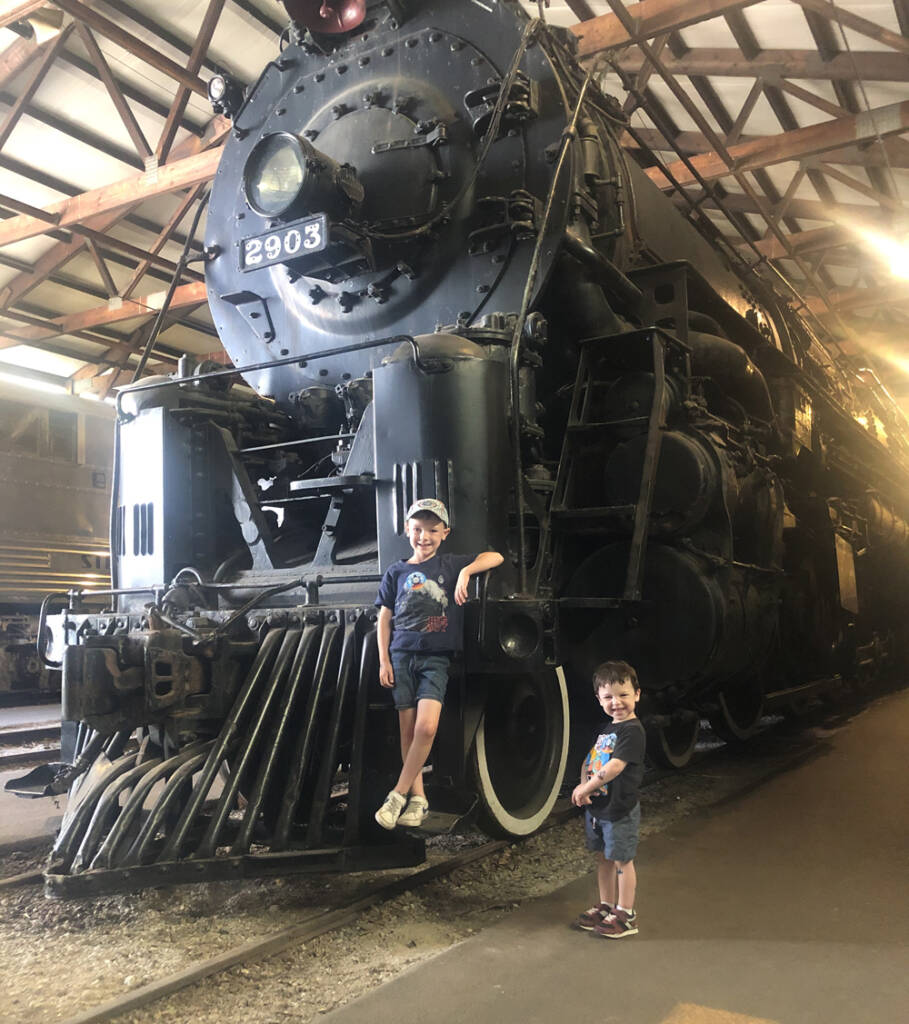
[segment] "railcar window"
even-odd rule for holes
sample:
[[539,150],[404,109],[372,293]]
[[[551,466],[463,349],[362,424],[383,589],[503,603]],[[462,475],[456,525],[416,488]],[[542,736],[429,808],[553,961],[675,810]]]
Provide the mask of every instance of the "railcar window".
[[77,462],[78,454],[78,419],[77,414],[52,410],[48,410],[48,457],[58,461],[63,461],[73,463]]
[[0,451],[73,463],[78,462],[78,414],[69,412],[34,408],[23,403],[5,401],[0,403]]
[[46,414],[44,410],[33,409],[21,403],[11,402],[0,403],[0,450],[10,453],[37,456],[41,455],[43,424]]

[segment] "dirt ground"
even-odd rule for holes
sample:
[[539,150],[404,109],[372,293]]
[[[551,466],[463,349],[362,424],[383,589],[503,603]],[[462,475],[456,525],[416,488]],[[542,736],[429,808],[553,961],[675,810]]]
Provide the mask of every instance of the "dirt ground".
[[[0,894],[0,962],[7,966],[0,979],[0,1021],[4,1024],[54,1024],[175,971],[307,918],[400,873],[389,872],[231,883],[209,883],[87,900],[47,900],[36,886]],[[590,854],[584,853],[582,823],[577,818],[496,855],[369,911],[353,924],[258,963],[231,969],[146,1008],[118,1018],[125,1024],[277,1024],[288,1020],[304,1024],[476,933],[528,900],[552,891],[591,870]],[[736,755],[721,751],[684,774],[666,777],[645,789],[643,803],[640,909],[646,911],[646,838],[695,811],[742,791],[777,771],[812,739],[809,733],[783,729]],[[477,835],[433,838],[429,844],[430,863],[446,859],[453,851],[487,841]],[[11,854],[0,863],[0,877],[40,867],[41,852]]]

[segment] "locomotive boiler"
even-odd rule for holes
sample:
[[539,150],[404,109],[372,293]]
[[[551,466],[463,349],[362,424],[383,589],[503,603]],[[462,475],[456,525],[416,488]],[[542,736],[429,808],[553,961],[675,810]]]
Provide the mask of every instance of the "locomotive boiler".
[[653,756],[679,766],[690,756],[704,715],[725,737],[746,738],[769,703],[795,705],[830,685],[855,685],[894,651],[892,636],[904,613],[908,499],[905,421],[873,378],[837,367],[813,332],[757,277],[726,261],[621,150],[622,110],[574,61],[571,39],[506,0],[391,0],[332,3],[286,0],[291,22],[275,57],[248,91],[218,75],[209,95],[233,125],[211,190],[204,238],[211,313],[235,371],[184,362],[177,377],[143,379],[119,396],[110,608],[89,613],[76,592],[48,601],[46,659],[63,665],[65,719],[78,724],[68,760],[47,789],[73,789],[47,873],[50,887],[66,894],[176,881],[412,863],[424,853],[420,835],[378,830],[372,817],[400,764],[394,710],[378,683],[374,596],[384,567],[408,553],[403,515],[416,497],[439,497],[452,513],[448,551],[501,550],[507,558],[468,602],[463,657],[456,659],[428,779],[433,809],[505,837],[531,833],[545,820],[560,790],[574,728],[586,729],[591,669],[600,659],[622,657],[639,668]]

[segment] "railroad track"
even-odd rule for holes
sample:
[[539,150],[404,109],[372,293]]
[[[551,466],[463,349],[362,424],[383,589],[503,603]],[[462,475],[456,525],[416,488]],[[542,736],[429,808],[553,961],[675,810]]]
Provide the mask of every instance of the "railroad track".
[[7,707],[0,705],[0,770],[13,766],[18,767],[46,761],[59,760],[61,737],[60,708],[58,704]]
[[38,724],[0,728],[0,770],[13,766],[26,765],[58,760],[60,756],[60,744],[61,732],[59,724]]
[[[434,865],[420,869],[405,877],[379,884],[365,894],[345,904],[320,911],[298,923],[195,963],[184,969],[127,992],[103,1004],[64,1020],[61,1024],[94,1024],[113,1020],[122,1015],[150,1005],[211,976],[238,966],[255,963],[357,921],[365,911],[421,887],[471,864],[492,857],[521,842],[511,839],[490,842],[461,852]],[[817,743],[806,737],[796,745],[795,751],[784,757],[754,784],[762,784],[774,775],[790,770],[815,753]],[[42,872],[34,871],[0,879],[0,892],[14,888],[41,884]],[[561,825],[579,812],[565,800],[561,800],[542,831]],[[688,769],[678,771],[655,769],[646,774],[645,787],[669,777],[682,777]],[[711,750],[694,758],[689,768],[696,774],[713,759]],[[844,717],[841,712],[823,716],[823,724],[841,724]],[[752,785],[744,785],[741,792],[746,792]]]

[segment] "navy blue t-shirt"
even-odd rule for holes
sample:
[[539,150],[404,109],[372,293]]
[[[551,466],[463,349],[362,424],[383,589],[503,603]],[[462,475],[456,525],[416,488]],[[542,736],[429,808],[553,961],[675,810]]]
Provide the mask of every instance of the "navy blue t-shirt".
[[385,572],[375,603],[379,607],[386,607],[393,611],[393,630],[390,651],[451,652],[462,649],[463,609],[454,601],[454,590],[460,571],[475,559],[469,555],[437,554],[423,563],[411,563],[403,560],[393,563]]
[[646,735],[642,723],[637,717],[615,724],[608,718],[597,728],[593,743],[584,764],[584,772],[588,781],[614,757],[626,762],[626,766],[618,776],[591,794],[591,803],[588,808],[594,817],[610,821],[616,821],[630,813],[639,801],[639,792],[643,778]]

